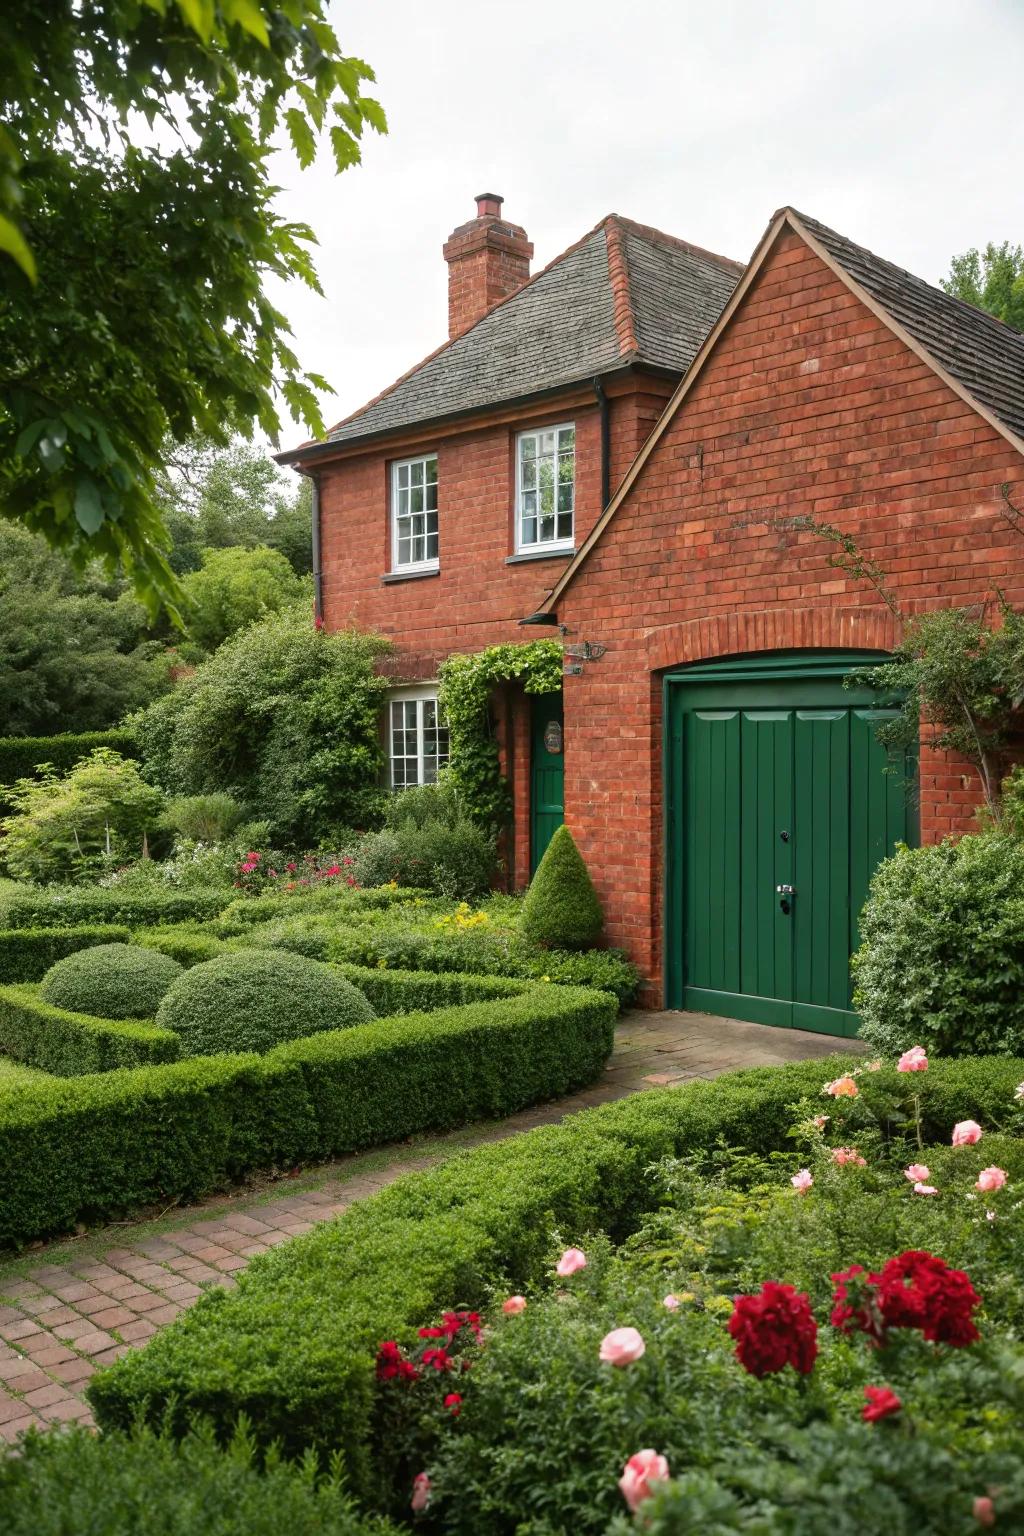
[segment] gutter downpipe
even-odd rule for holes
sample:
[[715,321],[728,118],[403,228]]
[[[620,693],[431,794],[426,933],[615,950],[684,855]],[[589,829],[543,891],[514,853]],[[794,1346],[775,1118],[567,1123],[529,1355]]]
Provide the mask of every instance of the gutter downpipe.
[[606,508],[610,499],[610,413],[609,402],[600,377],[595,377],[592,381],[600,412],[601,460],[601,511]]
[[321,552],[320,476],[317,470],[306,471],[311,482],[311,502],[312,570],[314,585],[314,621],[318,628],[323,624],[323,586]]

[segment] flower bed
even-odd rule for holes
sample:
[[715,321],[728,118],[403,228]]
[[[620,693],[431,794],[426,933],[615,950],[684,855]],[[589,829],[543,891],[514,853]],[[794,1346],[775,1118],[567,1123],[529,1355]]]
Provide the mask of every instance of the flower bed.
[[[612,1048],[615,1000],[591,990],[537,986],[508,997],[404,1015],[289,1042],[260,1056],[221,1055],[13,1087],[0,1100],[0,1243],[20,1243],[82,1222],[112,1217],[151,1202],[197,1197],[226,1185],[251,1170],[287,1167],[482,1118],[501,1116],[581,1087],[598,1076]],[[29,1029],[49,1023],[28,1000],[18,1005]],[[31,994],[30,988],[6,988],[0,995]]]
[[[128,1426],[139,1411],[158,1418],[170,1408],[181,1425],[195,1409],[210,1415],[225,1430],[244,1412],[263,1441],[279,1439],[289,1451],[340,1449],[356,1486],[372,1500],[382,1492],[374,1361],[381,1339],[407,1346],[447,1306],[482,1307],[493,1294],[524,1293],[549,1277],[552,1226],[579,1238],[603,1228],[616,1243],[629,1237],[664,1200],[664,1184],[650,1172],[653,1163],[725,1144],[761,1162],[789,1146],[794,1103],[807,1096],[821,1106],[823,1062],[741,1073],[631,1099],[457,1158],[426,1174],[406,1177],[337,1220],[254,1261],[234,1294],[209,1296],[141,1352],[94,1378],[89,1395],[101,1424]],[[1008,1120],[1024,1062],[993,1058],[937,1064],[912,1079],[886,1070],[873,1077],[873,1091],[903,1105],[910,1081],[918,1094],[922,1141],[948,1140],[951,1126],[970,1119],[987,1128]],[[535,1362],[570,1409],[576,1392],[535,1337]],[[694,1349],[703,1348],[701,1328],[724,1330],[725,1317],[695,1307]],[[725,1335],[721,1370],[728,1364],[730,1391],[750,1393],[756,1380],[730,1365]],[[934,1207],[897,1174],[918,1219]],[[575,1433],[593,1440],[601,1409],[595,1402],[596,1419],[579,1414]],[[627,1456],[646,1447],[622,1442],[619,1466],[602,1470],[614,1486]],[[788,1190],[791,1209],[813,1212],[815,1197]],[[714,1378],[706,1396],[709,1415],[726,1396]],[[538,1502],[518,1506],[517,1518],[545,1509],[543,1478]],[[859,1240],[856,1220],[846,1235],[845,1268]],[[831,1164],[835,1176],[866,1176],[855,1164]],[[796,1252],[791,1232],[777,1249],[780,1265]],[[848,1098],[853,1117],[863,1111],[865,1094]],[[644,1314],[616,1317],[643,1332]],[[897,1132],[885,1113],[878,1143]],[[517,1444],[515,1426],[502,1432],[505,1447]],[[840,1095],[830,1102],[836,1117],[848,1101]],[[658,1295],[648,1305],[671,1320]],[[470,1421],[468,1409],[459,1416],[460,1432]],[[844,1080],[836,1059],[833,1082]],[[890,1242],[883,1259],[902,1246]],[[781,1181],[787,1188],[791,1155]],[[536,1431],[551,1444],[551,1430]],[[816,1281],[828,1285],[827,1268]]]

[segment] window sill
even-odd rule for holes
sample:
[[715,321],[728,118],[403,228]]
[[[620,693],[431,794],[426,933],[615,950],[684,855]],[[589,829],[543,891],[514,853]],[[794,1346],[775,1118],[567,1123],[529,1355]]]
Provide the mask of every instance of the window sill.
[[380,578],[381,584],[391,584],[408,581],[439,576],[441,568],[438,566],[396,571],[384,574]]
[[505,564],[528,563],[545,560],[557,559],[566,560],[571,558],[576,552],[574,546],[562,546],[564,547],[542,548],[521,551],[506,558]]

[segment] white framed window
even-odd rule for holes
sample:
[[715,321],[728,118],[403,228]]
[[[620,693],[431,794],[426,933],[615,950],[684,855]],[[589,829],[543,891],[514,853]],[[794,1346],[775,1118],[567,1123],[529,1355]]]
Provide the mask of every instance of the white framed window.
[[574,541],[575,459],[575,426],[570,423],[520,433],[517,444],[516,504],[516,545],[518,553],[536,550],[572,550]]
[[438,462],[436,453],[421,457],[397,462],[392,465],[391,494],[392,516],[392,569],[396,571],[435,570],[439,564],[438,509]]
[[418,785],[436,783],[439,772],[449,761],[449,734],[439,710],[436,690],[415,690],[392,695],[388,705],[389,754],[391,788],[399,790]]

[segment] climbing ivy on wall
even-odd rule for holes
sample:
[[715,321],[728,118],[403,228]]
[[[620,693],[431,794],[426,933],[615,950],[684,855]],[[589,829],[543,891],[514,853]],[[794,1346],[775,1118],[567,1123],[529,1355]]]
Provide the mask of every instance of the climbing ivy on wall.
[[474,820],[484,826],[499,828],[508,822],[510,807],[509,788],[501,773],[499,752],[489,708],[491,691],[496,684],[520,679],[527,694],[555,693],[562,687],[562,645],[553,639],[525,643],[496,645],[474,654],[452,654],[440,667],[439,702],[448,724],[450,759],[447,774]]

